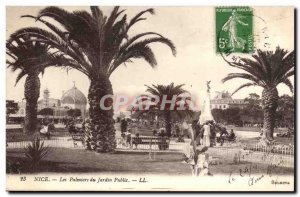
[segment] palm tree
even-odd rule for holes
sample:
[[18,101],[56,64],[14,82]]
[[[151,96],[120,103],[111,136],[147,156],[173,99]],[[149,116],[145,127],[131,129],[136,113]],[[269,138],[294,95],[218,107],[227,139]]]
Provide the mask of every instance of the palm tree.
[[259,86],[263,88],[262,97],[262,104],[264,116],[264,137],[266,141],[273,140],[273,135],[275,124],[275,119],[276,111],[278,104],[278,93],[277,86],[282,83],[288,86],[291,92],[293,92],[293,86],[291,81],[289,77],[293,76],[295,72],[294,69],[295,62],[294,55],[294,51],[289,53],[285,50],[277,46],[275,52],[271,51],[267,51],[257,50],[256,54],[252,55],[253,59],[245,58],[241,58],[241,61],[237,63],[230,63],[231,66],[238,68],[245,71],[245,73],[231,73],[221,81],[225,82],[232,79],[239,78],[246,79],[250,81],[250,82],[244,84],[237,88],[233,93],[233,94],[243,88],[253,86]]
[[24,94],[26,101],[26,111],[25,118],[24,131],[28,133],[32,133],[36,131],[37,123],[37,102],[39,97],[40,89],[40,83],[39,74],[42,73],[43,74],[46,67],[52,66],[59,66],[63,65],[64,61],[63,57],[54,53],[51,50],[51,46],[47,44],[43,43],[36,42],[32,42],[30,37],[26,36],[24,36],[14,39],[9,39],[6,44],[6,54],[8,55],[7,62],[8,67],[14,72],[20,69],[20,71],[16,79],[16,84],[25,76],[27,76],[25,81],[24,90],[25,88]]
[[[168,39],[157,33],[153,32],[145,32],[129,37],[129,32],[135,24],[146,19],[143,15],[146,13],[154,14],[154,10],[150,8],[139,13],[130,20],[127,20],[127,15],[123,13],[126,10],[119,10],[119,7],[114,7],[109,16],[104,16],[101,10],[95,6],[90,7],[91,13],[84,11],[79,11],[69,12],[63,9],[56,7],[47,7],[41,10],[37,17],[28,15],[22,17],[29,17],[44,24],[49,30],[35,27],[23,28],[11,36],[18,37],[24,35],[30,35],[36,37],[35,41],[49,44],[57,49],[61,55],[69,58],[69,66],[85,74],[90,80],[90,84],[88,97],[90,108],[89,112],[92,124],[92,140],[96,143],[96,152],[107,152],[112,151],[115,147],[115,136],[113,114],[113,109],[107,110],[101,109],[99,104],[102,97],[106,95],[113,95],[113,90],[110,78],[111,74],[121,65],[132,62],[133,59],[142,58],[153,67],[157,66],[157,62],[153,52],[149,46],[152,43],[162,43],[170,47],[174,56],[176,52],[174,44]],[[112,106],[113,102],[107,102],[106,107]],[[52,21],[44,20],[49,17]]]
[[[184,110],[176,110],[177,107],[179,107],[181,98],[183,97],[183,94],[187,92],[187,91],[182,88],[185,84],[176,85],[175,87],[174,83],[172,83],[168,85],[152,85],[152,87],[146,85],[147,89],[145,91],[159,98],[159,102],[157,102],[157,104],[151,108],[149,109],[154,109],[164,117],[165,121],[165,126],[166,132],[169,137],[171,136],[171,125],[172,117],[176,116],[183,117],[188,116],[192,116],[193,112],[186,107],[186,109]],[[164,96],[165,96],[167,100],[172,100],[173,96],[177,96],[176,102],[174,106],[174,110],[169,108],[172,106],[169,104],[162,104],[163,95]],[[185,103],[185,107],[186,105],[188,103]],[[164,105],[164,107],[161,106]]]

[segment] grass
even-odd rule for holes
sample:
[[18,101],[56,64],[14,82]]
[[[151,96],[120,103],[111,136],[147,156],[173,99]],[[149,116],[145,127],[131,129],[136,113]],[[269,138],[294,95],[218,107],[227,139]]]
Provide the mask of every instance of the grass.
[[[165,153],[157,154],[156,160],[149,160],[149,156],[148,153],[127,153],[117,154],[105,153],[101,154],[81,149],[54,148],[50,148],[50,152],[40,164],[37,172],[74,173],[95,172],[116,173],[151,174],[185,175],[191,175],[190,165],[183,163],[183,155],[179,153]],[[245,162],[238,164],[233,164],[233,158],[228,158],[220,156],[220,160],[222,164],[210,166],[210,170],[213,175],[227,175],[233,171],[238,171],[238,169],[244,169],[250,165],[250,162]],[[24,149],[9,149],[7,152],[7,160],[11,163],[19,162],[21,169],[21,173],[31,173],[31,166],[29,161],[24,155]],[[279,167],[273,170],[273,174],[293,174],[294,170],[290,168]],[[258,173],[265,173],[268,165],[264,164],[258,164],[257,170],[253,170],[253,174]]]
[[[253,127],[240,127],[230,126],[226,126],[226,128],[229,132],[230,129],[233,129],[234,131],[238,131],[253,132],[260,132],[261,130],[261,128]],[[274,133],[278,133],[287,132],[287,128],[275,128],[274,131]]]
[[[50,152],[40,164],[36,172],[69,173],[101,172],[110,173],[146,173],[176,175],[191,175],[190,166],[182,162],[184,157],[183,154],[177,153],[161,153],[156,155],[156,160],[149,160],[149,156],[148,153],[132,153],[112,154],[106,153],[100,154],[82,149],[54,148],[50,148]],[[223,163],[218,165],[211,165],[210,170],[213,175],[228,174],[231,172],[249,167],[252,163],[250,162],[243,162],[239,164],[234,164],[233,159],[220,155],[219,160]],[[24,154],[24,149],[7,149],[7,160],[12,164],[16,164],[18,163],[21,173],[32,173],[32,166]],[[31,141],[36,135],[28,135],[23,133],[21,129],[10,129],[6,131],[6,136],[7,142],[16,141]],[[53,132],[51,132],[52,137],[70,136],[70,135],[66,128],[58,128]],[[278,175],[283,174],[293,174],[295,169],[280,167],[273,170],[273,173]],[[294,139],[288,138],[276,137],[275,140],[280,143],[285,144],[294,144]],[[258,168],[252,173],[265,173],[268,166],[267,164],[257,164]],[[240,139],[240,142],[249,144],[258,142],[258,138],[249,138],[245,139]],[[141,133],[143,135],[152,135],[152,131],[144,129]],[[248,128],[235,128],[235,130],[253,131],[254,128]],[[116,124],[116,129],[119,130],[119,124]]]
[[[157,155],[157,160],[149,160],[149,156],[147,153],[135,154],[115,154],[105,153],[101,154],[81,149],[53,148],[51,148],[49,153],[41,164],[39,170],[42,172],[67,172],[71,173],[78,172],[126,172],[135,173],[139,172],[144,173],[150,173],[154,172],[159,173],[173,173],[178,175],[183,174],[187,174],[190,172],[189,167],[181,162],[183,158],[181,154],[171,154]],[[7,150],[7,160],[14,162],[20,162],[22,167],[22,172],[26,173],[30,173],[30,164],[24,155],[24,151],[20,149]]]
[[[274,137],[274,140],[278,143],[279,143],[283,145],[290,145],[288,144],[294,145],[294,138],[292,137],[293,138],[281,137]],[[254,144],[258,143],[260,138],[254,137],[256,138],[240,138],[239,141],[240,143],[245,144]]]

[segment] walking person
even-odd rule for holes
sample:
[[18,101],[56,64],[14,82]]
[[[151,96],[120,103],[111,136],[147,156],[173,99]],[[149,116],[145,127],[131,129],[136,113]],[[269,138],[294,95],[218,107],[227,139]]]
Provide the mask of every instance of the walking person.
[[188,130],[189,126],[185,120],[182,124],[181,134],[180,135],[184,136],[182,137],[188,136]]
[[210,129],[210,125],[207,121],[205,124],[204,122],[204,125],[202,129],[203,129],[203,146],[210,147],[210,136],[211,132]]
[[179,137],[180,135],[180,127],[178,122],[176,122],[175,127],[175,137]]
[[131,130],[129,129],[127,133],[126,131],[126,146],[129,146],[129,148],[132,148],[132,143]]
[[232,128],[231,130],[228,137],[228,141],[230,142],[235,141],[236,136]]
[[138,144],[141,144],[141,138],[139,137],[139,133],[137,133],[136,132],[135,137],[132,141],[132,142],[135,146],[135,149],[138,149]]
[[43,125],[41,129],[40,128],[40,132],[41,136],[46,137],[49,141],[50,137],[49,124],[50,124],[48,120],[44,120],[43,123]]
[[162,139],[161,143],[157,146],[159,146],[159,150],[166,150],[168,148],[166,144],[166,140],[165,137],[166,135],[165,130],[163,127],[160,131],[159,135]]
[[125,133],[127,131],[128,123],[126,119],[124,117],[121,121],[121,126],[120,124],[121,128],[121,133]]
[[120,143],[123,147],[126,146],[126,132],[122,132],[121,135],[121,142]]

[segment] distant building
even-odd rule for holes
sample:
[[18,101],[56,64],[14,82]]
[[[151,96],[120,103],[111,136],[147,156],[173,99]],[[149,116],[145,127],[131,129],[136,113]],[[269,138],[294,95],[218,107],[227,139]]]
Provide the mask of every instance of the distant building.
[[38,111],[44,108],[53,108],[60,107],[61,105],[60,100],[58,99],[50,98],[50,92],[47,87],[43,92],[43,99],[40,99],[38,102]]
[[[66,117],[67,115],[67,111],[70,109],[80,109],[82,118],[86,117],[87,113],[86,106],[87,108],[87,100],[84,94],[74,85],[71,89],[65,92],[63,92],[61,99],[51,98],[50,97],[50,91],[46,88],[43,92],[43,98],[39,100],[38,101],[38,111],[45,108],[52,108],[54,112],[53,117],[55,119],[62,119]],[[21,102],[18,102],[19,109],[17,113],[13,114],[10,114],[10,117],[21,118],[21,117],[25,117],[25,111],[26,103],[23,99]],[[38,115],[39,118],[42,118],[42,116]]]
[[220,92],[215,92],[218,94],[212,99],[211,100],[211,109],[221,109],[236,108],[243,108],[248,104],[243,100],[245,99],[233,99],[229,93],[227,92],[229,91],[224,91]]
[[87,100],[84,94],[74,85],[71,89],[63,93],[61,100],[61,107],[71,109],[80,109],[82,117],[84,117],[86,116]]

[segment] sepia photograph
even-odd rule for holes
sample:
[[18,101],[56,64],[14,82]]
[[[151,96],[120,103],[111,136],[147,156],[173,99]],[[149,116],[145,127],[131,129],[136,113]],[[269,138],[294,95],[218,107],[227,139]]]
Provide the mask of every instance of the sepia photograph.
[[296,107],[295,98],[295,47],[296,35],[295,8],[289,6],[94,6],[50,6],[6,6],[6,169],[6,191],[107,191],[130,192],[144,191],[157,192],[295,192],[296,172],[295,135],[296,131],[295,122]]

